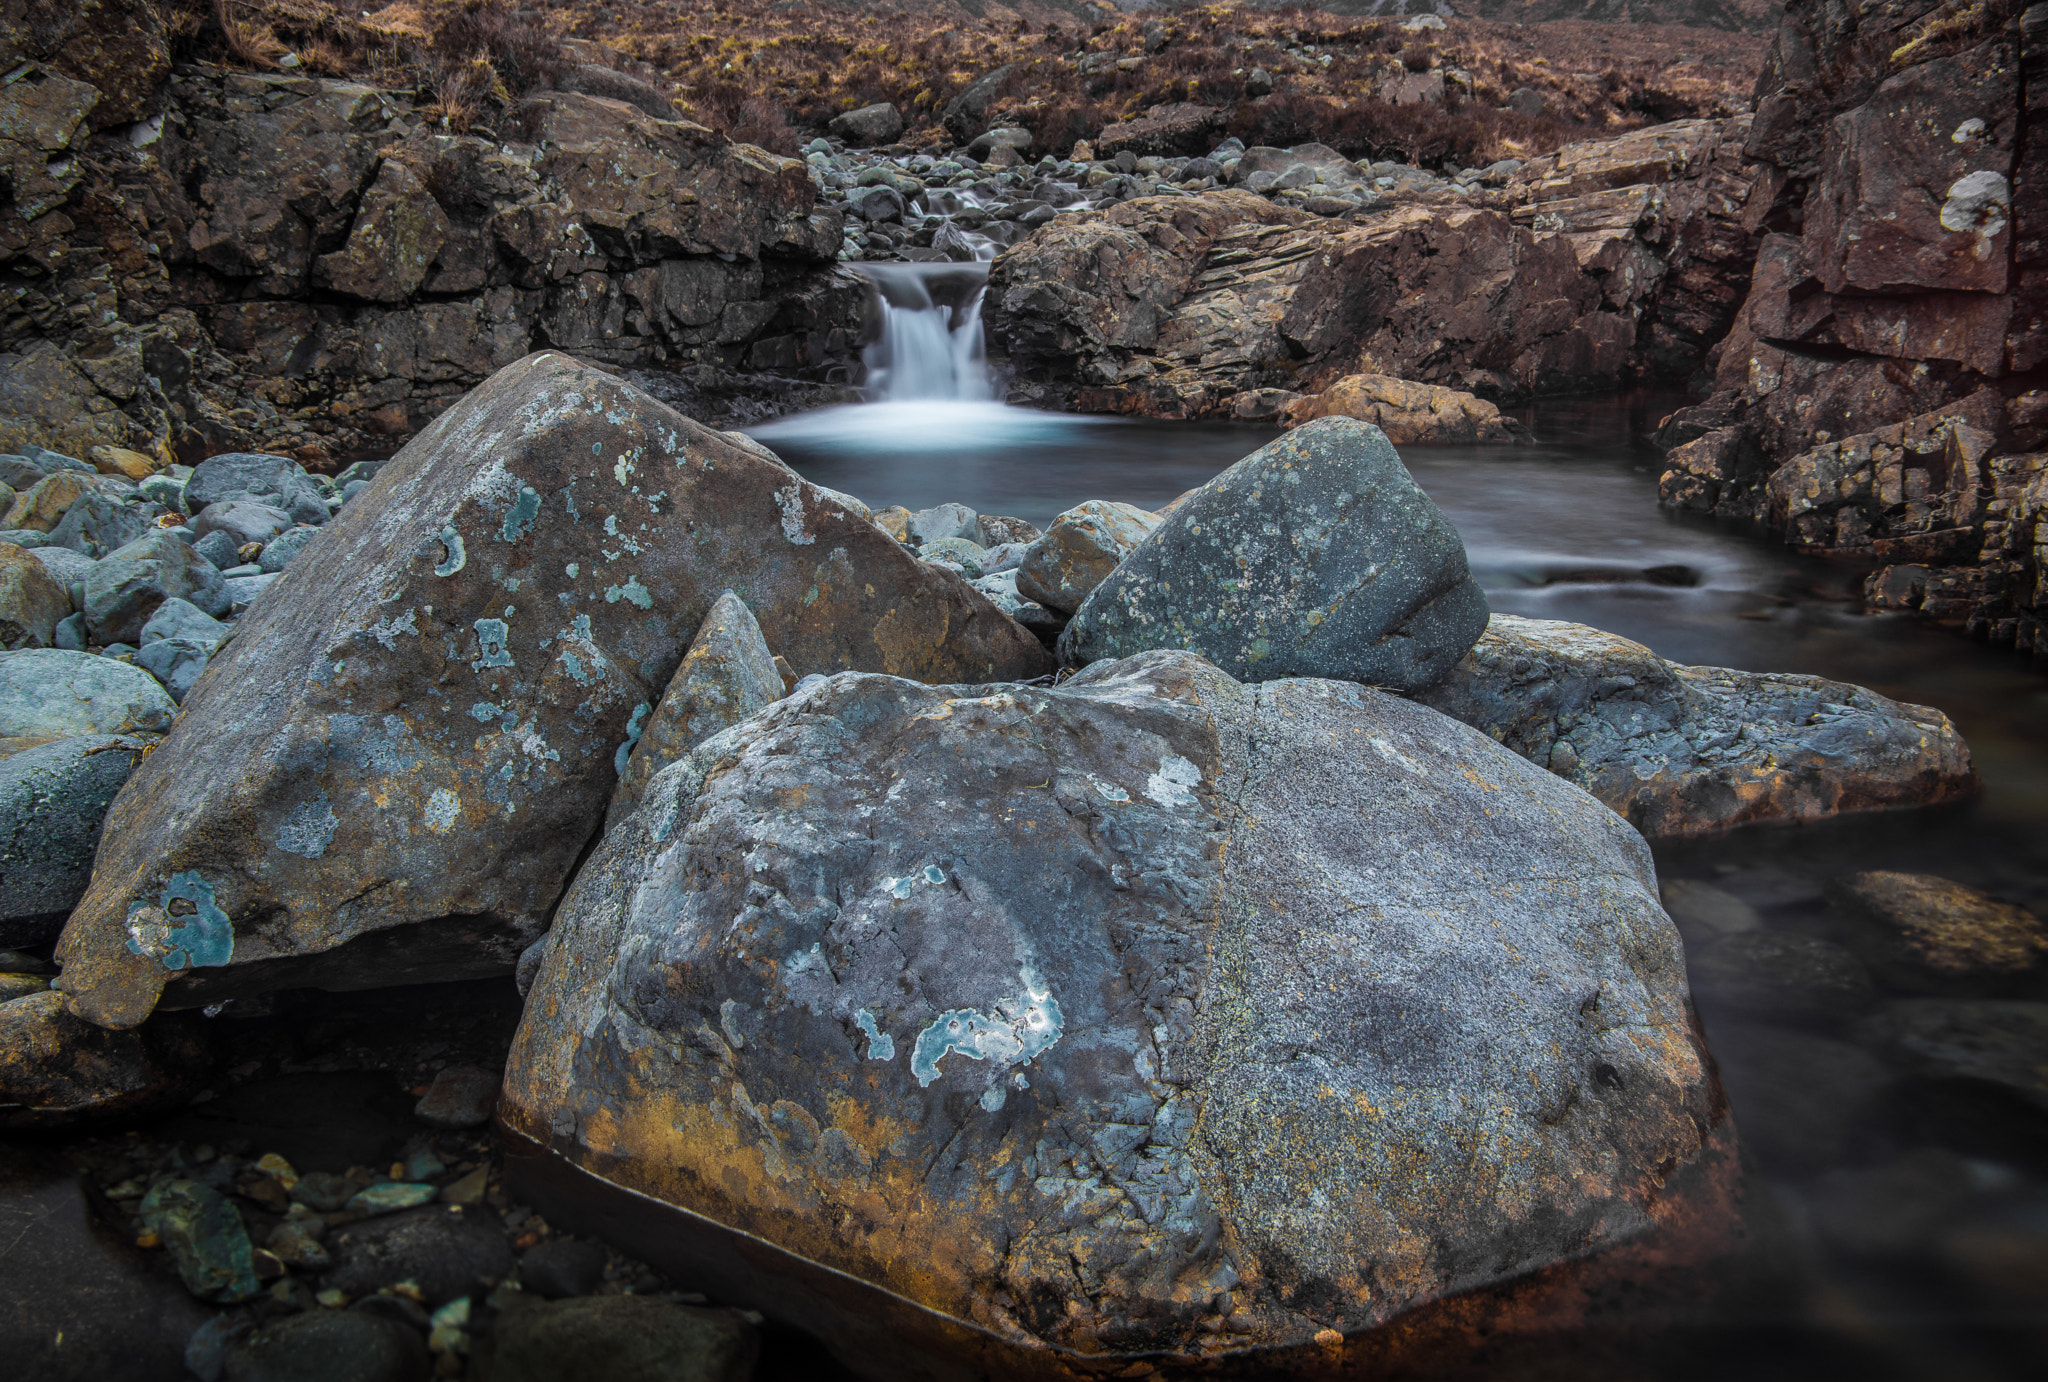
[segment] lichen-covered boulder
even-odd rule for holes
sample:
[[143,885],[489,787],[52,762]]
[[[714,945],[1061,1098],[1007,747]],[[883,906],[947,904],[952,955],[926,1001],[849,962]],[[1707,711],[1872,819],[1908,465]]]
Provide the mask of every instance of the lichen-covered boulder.
[[1591,792],[1652,839],[1701,837],[1752,823],[1804,821],[1849,813],[1917,807],[1965,797],[1978,790],[1967,744],[1945,714],[1933,708],[1897,702],[1860,687],[1811,676],[1672,665],[1641,644],[1579,624],[1494,614],[1485,634],[1451,673],[1417,699],[1483,732]]
[[1682,953],[1640,836],[1592,798],[1434,712],[1351,683],[1291,679],[1244,687],[1189,653],[1160,652],[1090,668],[1058,687],[928,687],[880,675],[832,677],[713,738],[653,780],[637,812],[611,829],[564,899],[509,1060],[499,1116],[521,1141],[516,1191],[556,1223],[599,1222],[612,1240],[822,1335],[854,1366],[895,1376],[1100,1376],[1145,1359],[1306,1355],[1333,1363],[1415,1308],[1652,1236],[1677,1216],[1689,1180],[1733,1174],[1725,1114],[1690,1015]]
[[754,612],[771,647],[804,673],[860,669],[945,681],[1037,676],[1050,665],[1036,639],[958,581],[921,564],[877,529],[829,502],[779,462],[738,447],[605,373],[543,353],[507,367],[412,440],[255,602],[189,695],[176,729],[124,789],[108,818],[93,882],[62,938],[63,985],[80,1014],[117,1027],[141,1021],[170,981],[181,1004],[278,985],[377,984],[508,972],[545,925],[568,875],[598,826],[633,738],[719,593],[731,588]]
[[1063,660],[1082,663],[1165,647],[1187,648],[1246,681],[1305,676],[1340,678],[1408,693],[1432,685],[1469,649],[1486,628],[1487,608],[1456,529],[1413,480],[1378,427],[1349,418],[1323,418],[1308,423],[1240,461],[1176,504],[1171,514],[1089,595],[1059,639]]

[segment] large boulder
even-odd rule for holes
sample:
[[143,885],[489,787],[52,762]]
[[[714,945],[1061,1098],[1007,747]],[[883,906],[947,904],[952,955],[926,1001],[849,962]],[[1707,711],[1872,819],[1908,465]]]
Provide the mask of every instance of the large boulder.
[[1051,666],[1038,641],[961,582],[928,567],[782,466],[684,418],[614,378],[555,354],[535,355],[502,371],[409,444],[262,595],[189,695],[177,728],[122,792],[109,819],[93,881],[62,939],[65,987],[81,1014],[117,1026],[140,1021],[175,977],[180,1003],[283,983],[380,983],[505,972],[545,925],[564,882],[601,820],[629,744],[719,593],[730,588],[755,612],[770,646],[802,673],[861,669],[945,681],[1032,677]]
[[285,511],[292,522],[316,524],[325,523],[329,513],[319,486],[297,462],[284,457],[255,453],[229,453],[209,458],[196,467],[184,487],[183,498],[187,511],[197,516],[215,502],[252,501]]
[[56,649],[30,649],[0,654],[0,755],[11,754],[57,740],[87,735],[160,734],[169,729],[178,707],[151,675],[129,664],[81,652]]
[[[39,946],[54,937],[60,919],[86,890],[105,813],[146,747],[145,739],[89,734],[49,743],[0,759],[0,947]],[[52,917],[50,924],[38,926],[30,919]]]
[[1235,676],[1254,681],[1293,676],[1335,677],[1406,692],[1421,690],[1441,678],[1485,631],[1488,611],[1457,531],[1415,483],[1379,428],[1344,417],[1308,423],[1249,456],[1177,503],[1172,513],[1082,604],[1060,639],[1061,654],[1072,663],[1127,656],[1147,648],[1180,647],[1195,650]]
[[499,1117],[526,1148],[507,1167],[514,1191],[557,1223],[602,1222],[608,1238],[737,1302],[800,1321],[868,1376],[1071,1375],[1171,1354],[1249,1362],[1293,1349],[1337,1363],[1407,1311],[1658,1235],[1699,1185],[1725,1185],[1733,1139],[1687,1003],[1683,957],[1640,836],[1593,799],[1431,711],[1347,682],[1288,680],[1246,688],[1188,653],[1163,652],[1090,668],[1058,687],[929,687],[872,674],[832,677],[707,742],[654,780],[638,811],[608,834],[565,898],[510,1058]]
[[868,145],[893,143],[902,133],[906,125],[900,113],[891,103],[879,102],[844,112],[830,120],[828,127],[830,133],[852,143]]
[[1652,839],[1698,837],[1753,823],[1806,821],[1842,814],[1920,806],[1967,797],[1978,789],[1966,741],[1942,712],[1820,677],[1672,665],[1641,644],[1582,625],[1495,614],[1481,640],[1444,680],[1418,698],[1588,790]]

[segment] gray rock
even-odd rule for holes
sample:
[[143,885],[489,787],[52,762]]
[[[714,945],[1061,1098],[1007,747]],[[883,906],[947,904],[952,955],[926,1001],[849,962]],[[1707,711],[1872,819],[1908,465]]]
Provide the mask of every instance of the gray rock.
[[266,543],[257,563],[263,572],[273,574],[280,572],[308,546],[321,530],[316,527],[301,525],[292,528]]
[[181,705],[229,631],[228,627],[184,600],[174,599],[164,602],[141,631],[135,663],[155,676]]
[[1009,516],[982,514],[979,518],[980,535],[968,534],[990,549],[1012,544],[1026,546],[1042,536],[1042,530],[1025,520]]
[[941,109],[941,123],[957,145],[966,143],[970,137],[984,127],[987,111],[1014,70],[1014,65],[1006,64],[989,71],[973,81]]
[[906,201],[902,194],[889,186],[874,186],[858,192],[849,199],[849,207],[864,220],[874,223],[901,221],[906,211]]
[[1021,596],[1064,614],[1071,614],[1160,525],[1160,517],[1128,504],[1111,501],[1088,501],[1058,515],[1043,535],[1032,543],[1019,563],[1016,588]]
[[0,652],[0,752],[16,752],[39,744],[86,735],[161,734],[169,729],[177,707],[156,681],[139,668],[86,653],[52,649]]
[[479,1127],[487,1123],[497,1098],[499,1079],[498,1073],[472,1065],[454,1064],[439,1070],[414,1109],[415,1117],[433,1127],[456,1130]]
[[601,1283],[607,1256],[605,1249],[598,1244],[564,1237],[557,1237],[542,1242],[529,1249],[520,1259],[519,1280],[522,1289],[548,1299],[588,1295]]
[[892,143],[901,135],[905,127],[903,118],[893,104],[880,102],[839,114],[828,123],[828,131],[833,135],[855,144],[871,145]]
[[175,638],[192,638],[217,643],[227,635],[229,627],[184,599],[173,598],[164,602],[142,627],[139,638],[140,646],[146,648],[158,641]]
[[503,1227],[491,1216],[455,1212],[450,1206],[436,1205],[384,1215],[331,1231],[325,1244],[335,1264],[322,1279],[323,1285],[358,1297],[409,1279],[418,1285],[422,1300],[431,1307],[480,1291],[512,1274],[517,1264]]
[[222,532],[233,542],[237,551],[251,543],[267,543],[293,526],[294,518],[283,508],[247,499],[236,499],[217,502],[200,511],[190,524],[198,540]]
[[159,533],[140,539],[100,559],[84,583],[86,621],[93,638],[102,643],[134,640],[156,609],[168,598],[183,598],[213,616],[229,612],[230,599],[218,570],[192,547],[167,534]]
[[224,530],[214,530],[197,537],[193,544],[194,550],[217,568],[224,571],[242,563],[239,554],[240,546],[234,534]]
[[[1415,483],[1378,427],[1346,418],[1322,418],[1300,427],[1239,462],[1178,503],[1172,514],[1086,599],[1060,639],[1062,658],[1083,663],[1163,646],[1192,648],[1234,675],[1254,680],[1304,675],[1335,677],[1408,693],[1431,686],[1450,670],[1487,628],[1487,608],[1456,530]],[[1018,589],[1041,601],[1027,559]]]
[[103,494],[88,494],[72,505],[50,533],[50,546],[73,550],[90,558],[101,557],[157,529],[150,515],[137,506]]
[[252,453],[232,453],[211,457],[197,466],[183,488],[187,511],[196,515],[221,501],[250,500],[287,511],[293,522],[320,525],[329,517],[324,495],[315,481],[297,462],[283,457]]
[[317,1310],[272,1322],[229,1344],[224,1353],[224,1382],[425,1382],[433,1375],[432,1360],[418,1331],[398,1321],[364,1312]]
[[714,601],[683,660],[631,749],[612,800],[611,812],[618,815],[635,807],[652,777],[712,735],[740,722],[784,696],[784,683],[754,615],[730,589]]
[[23,455],[9,453],[0,453],[0,483],[18,492],[25,492],[48,474]]
[[1007,542],[986,549],[983,561],[983,575],[991,575],[1016,570],[1029,550],[1029,542]]
[[[20,918],[69,912],[87,887],[103,819],[114,797],[131,774],[147,739],[87,734],[46,743],[0,759],[0,924]],[[40,944],[54,936],[55,926],[33,937],[0,925],[7,945]]]
[[70,594],[74,607],[82,611],[84,603],[84,583],[96,564],[95,558],[65,547],[45,547],[35,550],[35,556],[56,581]]
[[88,633],[82,610],[58,622],[52,645],[59,649],[71,651],[84,651],[88,645]]
[[1542,93],[1530,87],[1520,87],[1510,94],[1505,108],[1519,115],[1531,118],[1539,117],[1545,113],[1547,103]]
[[1903,1072],[1924,1080],[1961,1082],[1998,1087],[2036,1109],[2048,1110],[2048,1003],[2023,1001],[1917,998],[1895,1001],[1857,1025],[1856,1034],[1864,1043],[1886,1052]]
[[225,1304],[250,1300],[262,1291],[254,1272],[252,1247],[238,1209],[211,1186],[194,1180],[172,1179],[157,1183],[140,1204],[136,1217],[145,1228],[158,1234],[188,1291],[199,1298]]
[[679,118],[678,112],[667,96],[650,84],[616,69],[592,64],[582,64],[567,68],[554,80],[556,90],[581,93],[624,102],[657,120],[674,121]]
[[1762,917],[1754,907],[1722,889],[1697,880],[1666,878],[1660,891],[1665,908],[1689,943],[1703,943],[1762,929]]
[[138,483],[137,492],[145,499],[171,511],[189,513],[184,498],[185,480],[189,472],[173,473],[166,471],[151,475]]
[[971,584],[1004,613],[1042,638],[1055,637],[1067,622],[1067,616],[1021,595],[1018,589],[1018,570],[1013,567],[972,580]]
[[21,454],[31,464],[47,474],[65,471],[87,475],[98,475],[96,468],[82,459],[33,445],[25,445]]
[[754,1330],[734,1311],[695,1308],[629,1294],[554,1301],[505,1313],[489,1338],[481,1342],[471,1373],[477,1382],[745,1382],[752,1377],[760,1346]]
[[1004,1374],[1084,1341],[1101,1372],[1229,1329],[1236,1362],[1313,1346],[1319,1330],[1361,1333],[1426,1301],[1525,1276],[1684,1215],[1688,1183],[1728,1193],[1734,1141],[1688,1008],[1681,943],[1656,900],[1654,865],[1641,837],[1594,799],[1434,712],[1347,682],[1288,680],[1244,687],[1187,653],[1163,652],[1090,668],[1060,686],[921,687],[896,678],[840,674],[713,738],[653,781],[639,811],[609,832],[564,898],[509,1062],[499,1119],[620,1189],[617,1245],[659,1264],[708,1249],[681,1218],[650,1215],[649,1195],[881,1288],[831,1305],[765,1271],[734,1280],[735,1300],[794,1316],[842,1353],[974,1349],[982,1375]]
[[917,552],[922,560],[936,562],[947,562],[959,568],[966,577],[971,580],[985,574],[986,549],[976,542],[966,537],[948,537],[923,543]]
[[49,534],[31,529],[0,529],[0,541],[26,549],[38,549],[48,545],[50,540]]
[[977,159],[985,158],[993,149],[1005,147],[1022,152],[1029,149],[1034,137],[1029,129],[1013,126],[989,129],[966,144],[966,153]]
[[906,523],[907,539],[916,544],[927,544],[950,538],[962,538],[979,545],[981,537],[979,518],[973,509],[959,503],[946,503],[912,513]]
[[[1285,149],[1254,147],[1246,150],[1233,166],[1231,176],[1235,182],[1248,183],[1254,173],[1273,173],[1279,187],[1307,186],[1319,182],[1332,188],[1362,185],[1368,178],[1356,164],[1328,146],[1311,143]],[[1304,170],[1305,176],[1294,175],[1296,169]]]
[[252,573],[236,576],[223,575],[222,588],[231,614],[239,616],[246,612],[279,578],[280,573]]
[[1582,625],[1494,615],[1483,637],[1444,679],[1417,699],[1474,727],[1592,792],[1652,839],[1700,837],[1752,822],[1810,820],[1846,813],[1917,806],[1968,796],[1977,786],[1966,742],[1941,711],[1892,701],[1859,687],[1814,677],[1677,666],[1638,643]]

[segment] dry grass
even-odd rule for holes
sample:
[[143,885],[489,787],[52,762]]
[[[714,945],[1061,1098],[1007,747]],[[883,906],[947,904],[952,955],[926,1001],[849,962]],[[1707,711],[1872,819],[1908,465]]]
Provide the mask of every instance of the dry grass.
[[[1396,20],[1364,20],[1307,9],[1256,10],[1229,3],[1083,22],[1062,11],[989,7],[980,19],[939,0],[924,0],[919,9],[753,0],[641,3],[571,0],[516,12],[507,0],[403,0],[367,16],[316,0],[177,0],[189,6],[223,6],[188,26],[187,47],[213,59],[268,66],[288,47],[308,69],[426,91],[451,129],[550,84],[565,65],[603,61],[657,86],[686,114],[744,141],[791,153],[839,112],[881,100],[895,104],[907,119],[906,144],[950,143],[937,121],[947,102],[984,71],[1014,65],[990,118],[1032,128],[1041,150],[1065,154],[1075,142],[1161,102],[1194,101],[1231,108],[1232,131],[1267,144],[1316,138],[1350,154],[1471,163],[1549,152],[1563,143],[1684,116],[1726,114],[1743,106],[1765,53],[1762,37],[1718,30],[1563,21],[1525,25],[1456,18],[1445,31],[1405,32]],[[1442,104],[1394,106],[1378,94],[1389,80],[1434,70],[1458,74]],[[1544,94],[1546,113],[1532,119],[1501,110],[1510,93],[1526,85]],[[1083,75],[1072,57],[1079,50],[1142,61]],[[1245,82],[1254,67],[1272,73],[1275,93],[1251,100]],[[1169,35],[1163,51],[1145,53],[1147,24]],[[497,80],[482,82],[480,60]]]

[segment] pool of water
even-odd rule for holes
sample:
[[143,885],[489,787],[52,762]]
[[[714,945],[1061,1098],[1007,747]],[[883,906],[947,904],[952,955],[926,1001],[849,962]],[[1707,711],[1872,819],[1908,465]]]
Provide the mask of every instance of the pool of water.
[[[1881,1036],[1902,995],[1874,985],[1853,1001],[1821,1000],[1794,974],[1742,973],[1725,948],[1730,933],[1673,904],[1691,958],[1695,997],[1756,1171],[1761,1228],[1752,1269],[1764,1291],[1740,1311],[1665,1321],[1660,1352],[1614,1358],[1590,1331],[1568,1331],[1526,1369],[1541,1376],[1601,1356],[1601,1375],[1650,1367],[1656,1376],[1836,1376],[1992,1379],[2036,1375],[2048,1335],[2048,1040],[2048,1023],[1977,1033],[1978,1076],[1934,1075]],[[1858,596],[1863,570],[1797,559],[1749,532],[1656,506],[1657,458],[1639,440],[1678,400],[1647,396],[1543,405],[1525,413],[1539,444],[1523,448],[1407,447],[1403,460],[1464,535],[1474,570],[1496,611],[1586,623],[1641,641],[1672,661],[1835,677],[1946,711],[1969,739],[1985,790],[1956,808],[1753,831],[1657,850],[1661,877],[1726,912],[1731,901],[1754,933],[1839,944],[1849,923],[1828,908],[1822,888],[1841,873],[1884,868],[1936,874],[2000,893],[2048,917],[2048,680],[2019,660],[1904,616],[1866,613]],[[880,506],[955,502],[1040,523],[1084,498],[1118,499],[1151,508],[1204,481],[1275,435],[1271,428],[1068,417],[973,403],[908,403],[824,410],[754,430],[810,479]],[[2040,984],[1950,996],[2024,1003],[2014,1021],[2048,1016]]]

